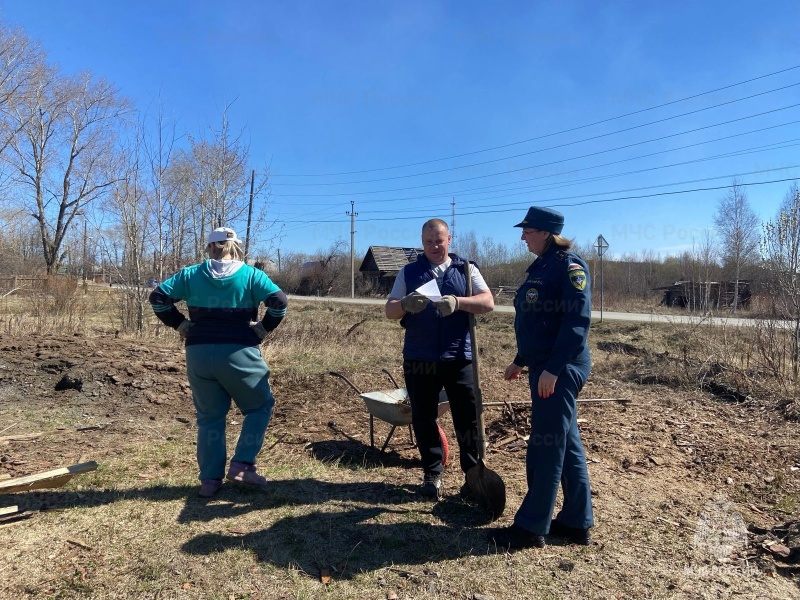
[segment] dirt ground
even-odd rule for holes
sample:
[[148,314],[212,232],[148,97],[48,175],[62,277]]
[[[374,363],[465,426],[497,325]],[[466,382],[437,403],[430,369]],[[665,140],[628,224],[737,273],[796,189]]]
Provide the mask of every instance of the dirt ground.
[[[593,488],[596,519],[593,545],[587,550],[556,546],[508,555],[474,598],[540,597],[534,590],[522,593],[526,569],[541,567],[554,586],[542,597],[800,597],[800,442],[800,426],[754,402],[730,403],[703,392],[634,383],[631,378],[637,358],[594,351],[595,368],[581,398],[622,398],[630,402],[584,402],[578,408]],[[51,513],[68,528],[69,512],[113,502],[113,493],[99,493],[111,486],[144,488],[180,473],[187,495],[195,492],[193,459],[194,416],[181,351],[119,337],[77,335],[22,339],[0,334],[0,474],[15,477],[91,460],[101,463],[100,476],[77,476],[64,490],[0,496],[0,508],[14,504],[34,513],[30,519],[0,523],[0,552],[4,557],[2,597],[113,597],[97,566],[93,570],[83,561],[84,577],[98,582],[95,587],[65,587],[59,569],[74,568],[79,542],[61,544],[48,556],[29,536],[47,537],[41,523]],[[344,382],[324,373],[283,373],[277,370],[272,379],[277,404],[263,455],[274,457],[276,471],[267,475],[285,483],[302,474],[280,471],[278,466],[306,465],[305,460],[337,467],[327,475],[330,497],[336,497],[336,484],[363,478],[375,485],[392,482],[394,493],[411,493],[421,476],[407,430],[398,427],[384,455],[369,449],[369,419],[363,403]],[[524,458],[528,416],[526,381],[503,383],[499,368],[483,373],[484,402],[510,402],[507,406],[487,406],[486,419],[492,445],[486,461],[507,481],[509,508],[498,524],[508,524],[525,491]],[[473,598],[466,588],[469,575],[446,570],[433,589],[425,571],[389,543],[389,567],[369,553],[355,554],[331,576],[356,579],[355,571],[377,573],[378,583],[399,590],[399,597]],[[180,576],[169,593],[132,593],[132,597],[307,597],[283,588],[285,595],[229,594],[221,587],[206,596],[182,581]],[[129,458],[133,449],[175,445],[185,450],[148,468]],[[361,369],[344,372],[363,391],[394,388],[385,373]],[[446,498],[441,505],[459,515],[461,474],[451,467],[445,473]],[[284,569],[298,568],[317,584],[317,567],[296,558],[271,561]],[[486,523],[464,523],[476,547]],[[376,422],[378,444],[385,439],[389,426]],[[455,446],[449,415],[441,419]],[[14,436],[41,432],[34,440],[13,440]],[[375,598],[391,598],[390,590],[376,588]],[[247,546],[248,533],[230,543]],[[399,358],[390,370],[400,378]],[[256,560],[272,560],[255,549]],[[81,539],[93,538],[88,527]],[[191,543],[180,548],[191,554]]]

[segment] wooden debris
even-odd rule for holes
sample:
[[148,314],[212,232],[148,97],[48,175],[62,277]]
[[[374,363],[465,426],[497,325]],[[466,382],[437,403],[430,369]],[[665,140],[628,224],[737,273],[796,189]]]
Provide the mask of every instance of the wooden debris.
[[681,525],[682,524],[672,521],[671,521],[657,515],[656,520],[657,520],[675,527],[680,527]]
[[91,461],[83,463],[32,475],[10,479],[0,482],[0,494],[3,494],[40,489],[55,488],[63,486],[77,474],[84,473],[96,470],[98,466],[96,462]]
[[663,459],[659,457],[652,456],[648,456],[647,459],[657,466],[662,466],[664,463]]
[[0,517],[0,528],[4,528],[12,526],[22,521],[30,518],[34,515],[34,511],[29,511],[21,510],[14,514]]
[[774,557],[779,558],[787,558],[790,556],[791,552],[790,548],[780,543],[775,543],[767,546],[765,544],[765,549],[769,551]]
[[10,507],[0,508],[0,518],[6,517],[20,513],[19,507],[15,505]]
[[0,481],[4,480],[9,479],[12,477],[10,473],[0,473]]
[[648,472],[646,468],[635,465],[631,465],[627,470],[630,472],[636,473],[641,475],[645,475],[649,473]]
[[69,538],[65,540],[65,541],[70,544],[87,550],[92,550],[93,548],[84,542],[73,538]]
[[37,433],[11,435],[5,436],[0,437],[0,444],[7,444],[13,441],[26,441],[36,439],[42,435],[41,431]]
[[[619,398],[578,398],[576,402],[583,403],[613,402],[626,403],[630,403],[631,399]],[[531,404],[531,400],[509,400],[511,401],[495,402],[484,402],[483,407],[490,406],[529,405]]]
[[228,532],[237,535],[245,535],[251,532],[247,529],[240,527],[232,526],[227,529]]
[[499,448],[517,440],[518,436],[514,435],[513,436],[509,436],[495,443],[494,446],[497,448]]
[[94,425],[90,425],[79,427],[78,426],[77,431],[85,431],[100,430],[104,429],[105,425],[99,424],[92,424]]

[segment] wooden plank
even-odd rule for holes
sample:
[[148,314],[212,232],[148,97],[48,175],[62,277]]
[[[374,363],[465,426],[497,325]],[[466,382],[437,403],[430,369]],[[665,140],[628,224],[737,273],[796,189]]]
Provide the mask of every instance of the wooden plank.
[[0,517],[4,517],[6,516],[15,514],[19,512],[19,507],[15,505],[15,506],[6,507],[4,508],[0,508]]
[[16,492],[60,487],[67,483],[74,475],[96,470],[98,466],[96,462],[92,461],[32,475],[10,479],[5,481],[0,481],[0,494],[14,493]]

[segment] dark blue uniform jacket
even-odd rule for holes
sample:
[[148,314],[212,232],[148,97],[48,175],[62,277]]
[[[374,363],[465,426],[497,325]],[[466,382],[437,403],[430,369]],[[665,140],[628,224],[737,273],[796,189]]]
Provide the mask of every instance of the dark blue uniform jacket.
[[589,272],[586,263],[577,254],[551,246],[528,267],[526,280],[517,291],[514,302],[515,310],[515,329],[518,353],[513,363],[532,369],[540,366],[557,377],[568,363],[589,367],[590,360],[587,339],[591,316],[591,302]]

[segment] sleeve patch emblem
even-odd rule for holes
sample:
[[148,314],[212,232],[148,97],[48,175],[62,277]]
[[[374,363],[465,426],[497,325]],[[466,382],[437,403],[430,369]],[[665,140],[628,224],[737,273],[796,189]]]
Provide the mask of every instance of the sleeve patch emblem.
[[577,289],[581,291],[585,290],[586,282],[586,276],[584,270],[573,270],[569,272],[569,278],[572,285]]
[[535,288],[531,288],[526,291],[526,295],[525,295],[527,303],[533,303],[537,301],[539,296],[539,291]]
[[582,270],[583,269],[582,265],[581,265],[577,263],[570,263],[568,266],[568,271],[578,270]]

